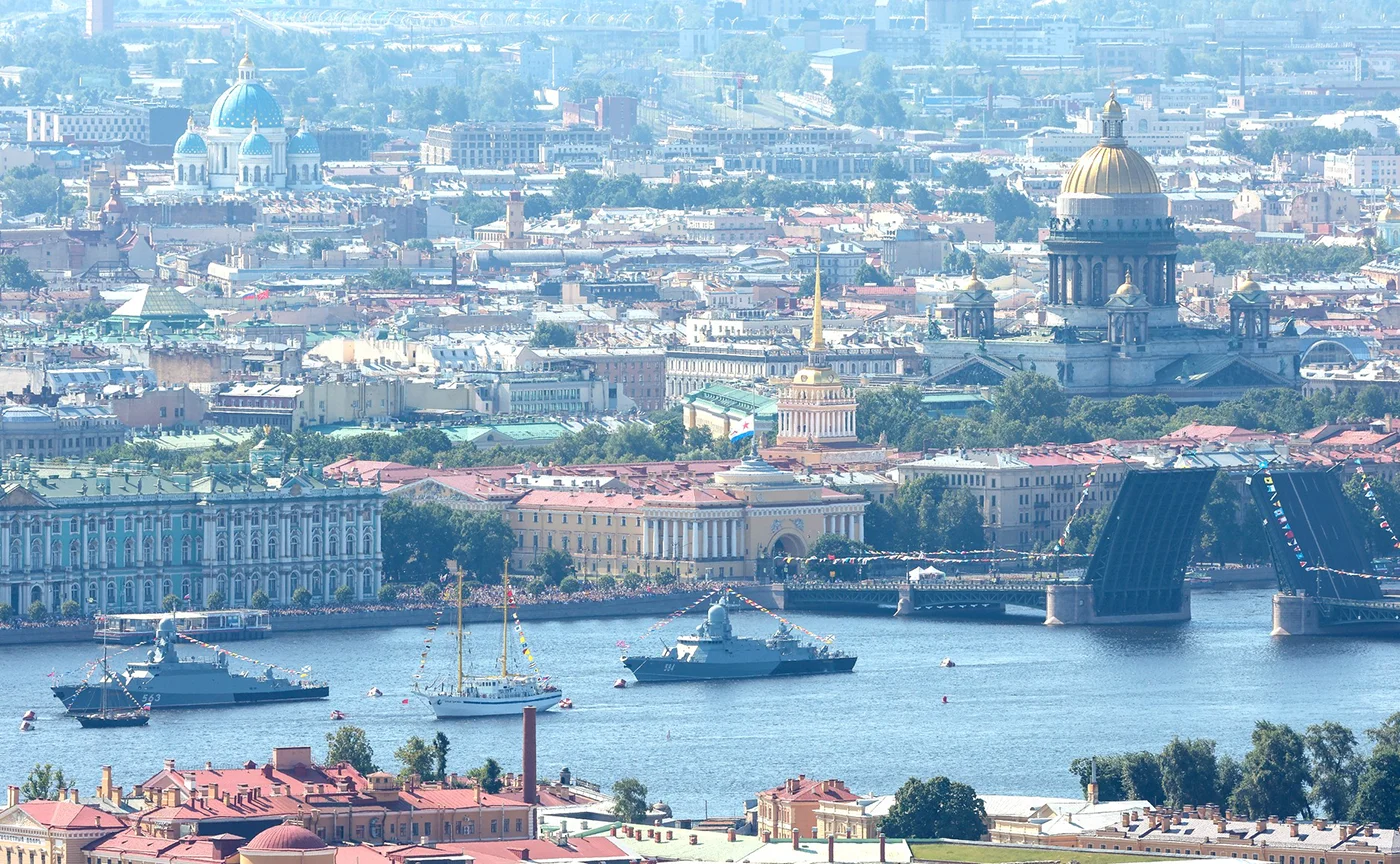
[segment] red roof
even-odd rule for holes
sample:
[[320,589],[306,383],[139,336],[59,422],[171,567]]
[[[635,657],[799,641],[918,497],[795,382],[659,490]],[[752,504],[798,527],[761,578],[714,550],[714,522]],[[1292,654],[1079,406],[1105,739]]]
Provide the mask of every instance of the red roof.
[[52,801],[36,800],[20,804],[19,809],[32,819],[47,828],[74,830],[110,829],[117,831],[123,827],[123,823],[114,816],[94,807],[65,801]]
[[309,830],[301,826],[289,824],[282,824],[264,830],[251,839],[244,848],[250,850],[280,851],[309,850],[323,849],[327,847],[326,842]]
[[800,775],[795,779],[789,779],[785,784],[764,791],[761,795],[789,802],[820,802],[825,801],[842,802],[858,800],[858,796],[845,787],[843,782],[835,779],[817,780]]

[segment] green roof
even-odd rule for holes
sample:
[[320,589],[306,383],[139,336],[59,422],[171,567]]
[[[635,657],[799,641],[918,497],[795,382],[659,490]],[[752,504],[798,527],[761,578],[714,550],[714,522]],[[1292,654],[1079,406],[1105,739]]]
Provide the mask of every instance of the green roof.
[[[557,422],[538,422],[534,423],[495,424],[444,427],[442,430],[452,443],[489,444],[506,438],[515,443],[531,443],[546,444],[570,433],[569,428]],[[489,435],[493,441],[484,441]]]
[[684,399],[687,403],[697,404],[715,413],[727,413],[735,417],[743,417],[753,414],[759,419],[776,419],[777,401],[774,397],[765,396],[743,389],[720,383],[712,383],[687,395]]

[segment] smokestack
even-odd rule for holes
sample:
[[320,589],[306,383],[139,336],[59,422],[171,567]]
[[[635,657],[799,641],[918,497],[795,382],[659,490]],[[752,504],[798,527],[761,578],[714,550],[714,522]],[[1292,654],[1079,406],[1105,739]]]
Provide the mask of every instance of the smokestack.
[[537,803],[536,754],[536,707],[527,705],[523,710],[523,752],[522,781],[524,788],[524,801],[528,806]]

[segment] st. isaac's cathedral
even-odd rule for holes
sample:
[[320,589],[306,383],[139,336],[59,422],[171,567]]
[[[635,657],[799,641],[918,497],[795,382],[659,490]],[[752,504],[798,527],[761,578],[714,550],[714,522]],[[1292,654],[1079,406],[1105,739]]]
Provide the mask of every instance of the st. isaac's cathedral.
[[306,189],[321,185],[321,155],[317,138],[307,130],[304,119],[295,133],[289,135],[279,102],[258,79],[256,66],[246,52],[238,67],[237,81],[214,102],[207,130],[197,131],[191,118],[190,128],[178,139],[174,147],[175,189],[193,193],[209,190]]
[[975,274],[954,298],[951,334],[932,326],[924,347],[934,383],[953,385],[997,384],[1015,371],[1030,370],[1055,378],[1069,392],[1082,395],[1164,394],[1186,402],[1210,402],[1231,398],[1250,387],[1295,387],[1299,379],[1298,341],[1290,322],[1276,328],[1270,321],[1270,297],[1251,280],[1240,284],[1229,299],[1229,327],[1190,326],[1180,318],[1176,282],[1177,239],[1168,201],[1150,164],[1127,144],[1123,133],[1124,111],[1112,95],[1101,113],[1100,143],[1082,155],[1062,183],[1048,237],[1049,286],[1043,326],[1023,327],[1020,332],[999,334],[995,321],[995,298]]

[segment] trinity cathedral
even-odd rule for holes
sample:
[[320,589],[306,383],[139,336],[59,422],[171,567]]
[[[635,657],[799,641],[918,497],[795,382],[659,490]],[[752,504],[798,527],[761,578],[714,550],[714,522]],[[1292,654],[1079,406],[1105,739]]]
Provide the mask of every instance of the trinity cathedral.
[[295,133],[289,135],[280,104],[258,79],[256,66],[246,52],[238,67],[237,81],[220,95],[213,106],[207,130],[197,132],[192,117],[189,129],[178,139],[174,147],[175,189],[192,193],[211,190],[308,189],[321,185],[321,154],[318,140],[307,129],[304,119]]
[[1101,112],[1101,140],[1079,159],[1062,183],[1048,238],[1049,285],[1044,325],[1000,336],[995,325],[995,297],[974,275],[954,298],[951,334],[932,326],[924,346],[933,383],[947,385],[996,385],[1016,371],[1034,371],[1057,379],[1066,390],[1077,395],[1110,396],[1161,394],[1186,402],[1213,402],[1235,397],[1250,387],[1297,387],[1300,364],[1297,339],[1290,322],[1279,328],[1271,327],[1269,295],[1249,280],[1229,297],[1230,322],[1227,329],[1188,325],[1181,319],[1177,302],[1176,273],[1177,237],[1166,197],[1150,164],[1128,145],[1123,134],[1124,111],[1112,95]]

